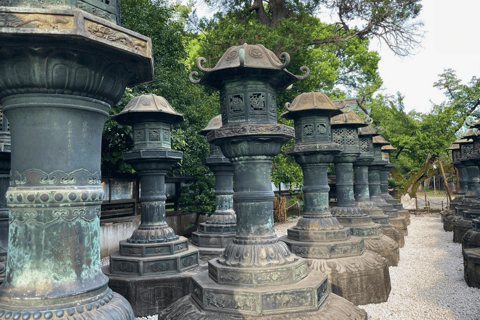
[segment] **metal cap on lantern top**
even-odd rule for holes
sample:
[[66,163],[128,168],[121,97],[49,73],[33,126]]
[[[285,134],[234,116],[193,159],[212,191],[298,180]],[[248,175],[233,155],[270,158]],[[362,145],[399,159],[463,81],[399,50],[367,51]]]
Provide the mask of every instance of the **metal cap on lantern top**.
[[[159,316],[171,319],[188,319],[181,310],[191,310],[189,317],[201,316],[205,310],[218,317],[228,314],[257,317],[269,314],[272,319],[283,318],[285,313],[296,312],[315,315],[321,311],[323,303],[329,298],[327,275],[309,270],[307,261],[292,254],[284,243],[279,241],[274,230],[273,203],[274,197],[271,180],[271,169],[274,157],[280,153],[282,145],[294,137],[294,129],[277,123],[277,92],[285,89],[298,80],[307,79],[309,72],[308,68],[302,66],[307,75],[298,77],[286,70],[290,59],[287,53],[281,54],[282,62],[272,52],[261,45],[244,44],[228,48],[214,68],[204,68],[205,58],[197,58],[197,65],[204,74],[198,81],[193,79],[197,72],[191,74],[192,81],[220,91],[222,127],[206,134],[209,142],[220,146],[223,153],[232,162],[234,169],[234,200],[236,204],[237,224],[235,238],[228,244],[220,257],[209,261],[208,271],[192,277],[191,298],[174,304]],[[291,300],[297,301],[294,306],[277,302]],[[280,284],[286,289],[278,290]],[[352,313],[361,312],[355,308]],[[219,304],[214,301],[226,301]]]
[[[206,222],[199,224],[198,231],[192,233],[192,242],[200,251],[200,258],[203,260],[209,260],[220,255],[227,244],[233,240],[236,229],[236,215],[233,208],[233,166],[229,159],[224,156],[219,146],[210,143],[211,156],[202,161],[215,175],[215,184],[216,205],[215,212],[210,216]],[[221,114],[212,119],[204,129],[198,133],[205,136],[211,131],[222,127]]]

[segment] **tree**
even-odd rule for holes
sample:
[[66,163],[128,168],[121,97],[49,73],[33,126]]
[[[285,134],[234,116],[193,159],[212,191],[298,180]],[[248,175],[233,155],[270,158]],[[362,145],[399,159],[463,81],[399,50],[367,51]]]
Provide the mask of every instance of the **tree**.
[[[189,9],[178,4],[170,5],[165,1],[137,0],[122,0],[122,26],[142,34],[151,38],[154,56],[155,78],[151,83],[143,84],[127,90],[121,102],[112,109],[111,115],[120,112],[133,97],[144,94],[154,94],[162,96],[171,104],[176,111],[183,114],[185,118],[185,122],[175,127],[172,133],[172,148],[183,151],[184,155],[182,161],[172,169],[172,175],[193,176],[197,177],[197,181],[184,190],[180,202],[193,205],[188,210],[203,213],[213,212],[215,204],[215,197],[212,191],[214,187],[214,177],[207,167],[203,166],[201,161],[209,155],[209,146],[205,138],[198,134],[219,111],[218,95],[191,84],[188,78],[188,71],[183,61],[188,57],[184,44],[184,35],[185,19],[189,13]],[[135,171],[122,161],[122,152],[132,148],[131,128],[119,126],[114,120],[109,120],[105,127],[103,139],[102,171],[115,176],[124,175],[132,175]]]
[[[210,0],[205,2],[235,19],[240,25],[255,13],[255,19],[260,25],[272,28],[280,28],[287,24],[306,25],[306,21],[315,14],[322,13],[337,17],[336,21],[328,26],[324,26],[327,30],[312,38],[306,38],[297,47],[307,47],[315,45],[332,44],[339,44],[355,38],[363,39],[375,37],[382,41],[395,53],[401,55],[407,55],[417,45],[422,34],[419,30],[423,23],[414,20],[418,17],[422,7],[419,0],[305,0],[301,1],[291,0],[255,0],[251,1],[237,0]],[[295,37],[296,33],[292,30],[291,36]]]
[[[398,93],[396,97],[388,97],[378,94],[374,99],[365,97],[356,102],[359,108],[373,119],[373,123],[379,131],[397,150],[393,155],[393,161],[397,166],[394,175],[398,182],[406,182],[404,190],[399,192],[409,192],[412,197],[420,183],[431,174],[432,165],[440,158],[446,158],[446,149],[456,140],[455,133],[464,125],[465,121],[476,109],[480,103],[480,82],[475,76],[468,84],[462,84],[453,70],[447,69],[444,73],[440,74],[439,79],[434,85],[445,93],[447,100],[438,105],[433,105],[431,111],[427,113],[421,113],[413,111],[405,112],[402,95]],[[405,175],[409,175],[408,183]]]

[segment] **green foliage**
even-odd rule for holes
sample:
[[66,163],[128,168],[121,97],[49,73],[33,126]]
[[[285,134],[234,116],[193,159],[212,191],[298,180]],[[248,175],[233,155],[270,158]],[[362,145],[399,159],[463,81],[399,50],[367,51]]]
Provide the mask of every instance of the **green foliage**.
[[303,173],[299,165],[295,161],[293,157],[286,154],[286,150],[294,145],[294,140],[292,140],[283,146],[281,154],[280,154],[275,157],[272,169],[272,176],[271,174],[272,181],[279,189],[282,182],[283,183],[288,186],[299,186],[303,184]]
[[[214,211],[215,199],[212,190],[214,186],[214,178],[209,169],[202,165],[201,161],[209,156],[209,145],[204,137],[196,134],[207,125],[209,120],[219,113],[218,95],[191,84],[188,78],[188,71],[183,62],[188,56],[184,44],[184,35],[185,19],[189,12],[189,8],[176,4],[170,6],[167,1],[133,0],[122,0],[122,26],[151,38],[154,56],[155,79],[152,83],[143,84],[127,90],[121,102],[111,110],[112,115],[120,112],[133,97],[144,94],[152,94],[163,96],[173,107],[178,112],[184,114],[185,122],[175,127],[172,133],[172,148],[185,152],[181,162],[172,171],[173,175],[190,176],[197,176],[197,181],[189,186],[182,195],[181,202],[193,205],[188,209],[197,212],[207,213]],[[134,172],[132,168],[123,163],[121,153],[132,148],[131,129],[117,125],[112,119],[108,121],[104,131],[104,147],[102,157],[102,171],[114,176],[130,175]]]

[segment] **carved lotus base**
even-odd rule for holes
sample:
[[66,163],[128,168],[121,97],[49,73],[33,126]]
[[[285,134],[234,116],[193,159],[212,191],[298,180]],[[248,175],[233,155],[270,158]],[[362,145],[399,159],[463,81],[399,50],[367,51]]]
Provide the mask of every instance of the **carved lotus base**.
[[386,260],[376,253],[370,251],[366,251],[361,255],[353,257],[324,260],[326,259],[307,259],[309,266],[313,269],[327,274],[332,292],[346,299],[356,305],[364,305],[374,303],[387,302],[391,290],[391,286],[388,266]]
[[449,215],[444,218],[443,225],[444,230],[448,232],[451,231],[453,231],[453,227],[456,220],[463,218],[461,216],[453,215]]
[[469,231],[473,226],[473,222],[470,220],[463,219],[459,219],[454,223],[453,228],[453,242],[456,243],[462,243],[465,235],[467,231]]
[[399,253],[399,247],[397,243],[389,237],[382,235],[381,237],[375,238],[365,238],[365,249],[374,252],[378,254],[387,260],[388,266],[397,266],[399,262],[400,258]]
[[463,250],[464,266],[464,278],[468,286],[473,287],[480,288],[480,248],[471,248]]
[[[317,311],[329,296],[328,285],[328,279],[326,275],[315,271],[309,270],[306,261],[303,260],[307,269],[307,276],[302,280],[296,283],[288,285],[275,285],[264,287],[253,288],[224,285],[219,284],[214,281],[205,273],[192,276],[191,297],[190,303],[195,303],[198,312],[206,311],[218,317],[222,315],[222,319],[228,319],[229,315],[244,317],[248,316],[253,317],[264,317],[268,315],[277,315],[294,312],[304,312]],[[173,308],[169,307],[164,312],[160,314],[160,318],[165,319],[197,319],[191,314],[184,312],[181,314],[176,312],[172,313]],[[176,317],[172,316],[176,313]]]
[[360,237],[350,237],[350,239],[342,241],[324,242],[314,242],[296,241],[291,239],[286,236],[284,236],[279,239],[286,243],[292,253],[296,255],[304,258],[327,259],[348,257],[361,255],[365,249],[364,240]]
[[192,243],[196,246],[200,248],[217,248],[222,249],[220,253],[222,253],[224,248],[230,243],[232,242],[235,236],[235,233],[229,233],[211,234],[199,232],[192,232]]
[[396,228],[400,231],[403,232],[404,236],[408,236],[408,226],[406,222],[405,218],[399,217],[395,218],[389,218],[391,226]]
[[335,231],[344,229],[338,222],[336,218],[330,215],[322,216],[317,216],[312,214],[304,213],[303,217],[299,219],[296,225],[293,229],[297,230],[306,231],[330,231],[334,232]]
[[[293,263],[296,259],[295,258],[288,249],[285,243],[278,241],[277,237],[275,236],[258,244],[254,239],[244,239],[244,240],[235,238],[232,243],[229,243],[226,247],[222,256],[218,260],[219,263],[226,266],[246,268],[277,266],[285,265]],[[251,240],[254,244],[249,244]]]
[[394,227],[383,227],[382,230],[383,230],[383,234],[395,241],[399,246],[399,248],[403,248],[405,244],[404,233],[396,228]]
[[464,249],[475,248],[480,248],[480,231],[479,231],[475,229],[469,229],[465,234],[463,238],[462,247],[463,251]]
[[174,302],[190,293],[190,288],[191,278],[193,274],[197,274],[201,272],[205,272],[207,267],[205,263],[188,271],[176,274],[168,275],[145,277],[118,275],[110,274],[108,267],[103,268],[103,272],[109,277],[109,287],[114,291],[123,296],[131,305],[136,317],[145,317],[157,314]]
[[236,220],[237,220],[235,212],[232,210],[228,211],[225,211],[221,214],[216,212],[211,216],[208,219],[208,220],[204,223],[208,225],[211,224],[232,225],[236,225]]
[[210,260],[208,263],[208,274],[210,278],[220,285],[258,287],[263,287],[277,285],[292,285],[304,279],[309,274],[308,265],[305,259],[297,259],[293,263],[285,265],[261,268],[246,268],[230,267],[220,264],[217,259]]
[[174,230],[165,223],[164,225],[156,226],[152,226],[140,225],[133,233],[131,237],[126,240],[130,243],[137,243],[141,244],[152,243],[159,243],[178,240],[180,238],[175,234]]
[[320,309],[310,312],[287,312],[277,315],[263,315],[259,316],[237,315],[230,315],[218,312],[205,311],[200,309],[190,296],[185,297],[170,306],[159,315],[163,320],[252,320],[256,319],[267,320],[367,320],[367,313],[362,309],[355,306],[349,301],[334,294],[329,294],[328,298],[324,302]]
[[370,216],[362,216],[358,217],[339,217],[337,218],[342,226],[350,228],[351,234],[358,237],[368,238],[372,237],[374,238],[379,237],[383,234],[382,231],[382,226],[373,222]]
[[[22,305],[22,302],[29,302],[33,299],[17,302],[17,307],[5,305],[4,301],[0,301],[0,319],[27,319],[44,320],[55,319],[78,320],[76,319],[89,320],[107,319],[116,320],[134,320],[135,316],[128,302],[120,295],[108,288],[103,292],[92,297],[78,297],[75,299],[69,298],[74,301],[68,304],[50,305],[46,307],[29,308]],[[47,300],[44,300],[44,305],[47,305]]]
[[172,255],[158,256],[141,256],[136,257],[130,256],[124,256],[119,253],[119,251],[112,253],[110,257],[110,273],[112,274],[136,276],[145,276],[162,275],[176,273],[180,273],[189,270],[198,266],[199,260],[199,251],[193,248],[188,248],[187,250]]
[[407,223],[407,226],[410,225],[411,221],[410,220],[410,214],[409,210],[403,209],[399,210],[398,211],[399,218],[400,217],[406,218],[405,219]]

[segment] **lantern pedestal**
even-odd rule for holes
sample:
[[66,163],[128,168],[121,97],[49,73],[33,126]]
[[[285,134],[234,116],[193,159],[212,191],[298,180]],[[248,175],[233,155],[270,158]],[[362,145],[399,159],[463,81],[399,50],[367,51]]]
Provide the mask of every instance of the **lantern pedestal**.
[[204,164],[209,167],[216,177],[216,209],[213,215],[204,223],[199,224],[198,231],[192,233],[192,243],[200,251],[200,259],[207,261],[220,256],[227,245],[233,241],[236,230],[236,215],[233,209],[233,166],[230,161],[221,152],[218,146],[212,145],[212,156],[204,160]]

